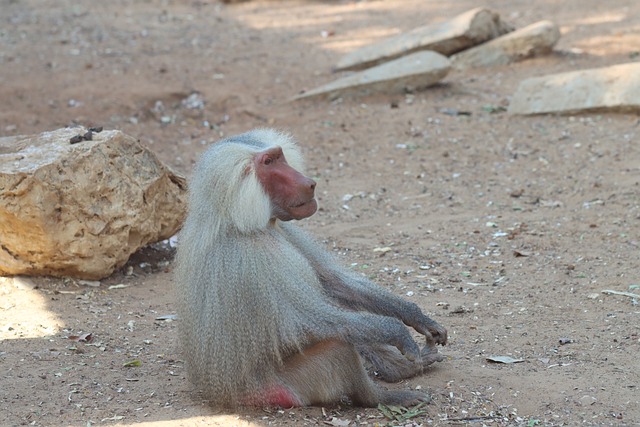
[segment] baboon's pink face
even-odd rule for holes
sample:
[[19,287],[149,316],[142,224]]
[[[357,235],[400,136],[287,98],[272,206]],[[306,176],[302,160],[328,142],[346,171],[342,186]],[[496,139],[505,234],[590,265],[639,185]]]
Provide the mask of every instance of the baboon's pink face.
[[315,199],[315,192],[316,182],[299,172],[288,164],[281,147],[273,147],[259,153],[254,158],[254,165],[257,177],[272,202],[272,217],[285,221],[302,219],[313,215],[317,209],[317,203]]

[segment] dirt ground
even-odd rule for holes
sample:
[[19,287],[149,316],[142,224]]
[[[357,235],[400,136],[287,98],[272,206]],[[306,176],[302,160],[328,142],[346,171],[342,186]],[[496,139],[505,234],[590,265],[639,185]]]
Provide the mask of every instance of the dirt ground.
[[[420,387],[433,395],[433,402],[392,422],[379,410],[346,407],[245,410],[228,414],[215,412],[188,386],[177,342],[177,321],[161,319],[175,313],[171,248],[161,243],[138,252],[127,266],[95,288],[70,279],[34,278],[27,280],[0,279],[0,425],[77,426],[333,425],[338,426],[417,425],[560,426],[640,425],[640,306],[632,297],[601,293],[606,290],[640,293],[640,118],[633,114],[513,117],[503,111],[521,80],[535,76],[635,61],[640,54],[640,3],[636,0],[488,0],[483,3],[519,27],[547,18],[559,24],[563,35],[553,55],[503,67],[450,73],[441,85],[419,93],[327,101],[287,102],[291,96],[334,79],[330,68],[345,52],[425,23],[441,21],[479,5],[472,1],[261,1],[231,5],[210,1],[113,0],[108,2],[76,1],[0,0],[0,135],[31,134],[75,124],[120,129],[140,139],[174,169],[188,176],[199,153],[220,137],[270,125],[293,133],[308,157],[309,174],[318,180],[319,213],[300,224],[318,236],[341,260],[396,293],[414,301],[449,330],[450,344],[441,350],[448,357],[419,378],[389,387]],[[524,361],[511,364],[491,363],[489,356],[510,356]],[[89,343],[71,338],[92,333]]]

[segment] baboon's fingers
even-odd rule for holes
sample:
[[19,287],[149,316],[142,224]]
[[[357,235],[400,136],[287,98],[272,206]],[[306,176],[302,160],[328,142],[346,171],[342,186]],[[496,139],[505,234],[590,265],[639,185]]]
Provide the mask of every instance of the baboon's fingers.
[[396,346],[400,351],[409,361],[416,362],[420,362],[421,358],[421,352],[416,342],[407,334],[405,338],[399,342]]
[[424,335],[426,339],[427,345],[437,345],[435,344],[445,345],[447,341],[447,333],[446,329],[437,323],[427,317],[428,321],[414,328],[419,332]]
[[431,334],[436,343],[441,345],[445,345],[447,342],[448,335],[446,329],[434,321],[430,329]]
[[421,354],[422,360],[422,367],[426,367],[436,362],[444,361],[445,357],[439,353],[437,348],[435,345],[431,345],[427,344],[422,350]]

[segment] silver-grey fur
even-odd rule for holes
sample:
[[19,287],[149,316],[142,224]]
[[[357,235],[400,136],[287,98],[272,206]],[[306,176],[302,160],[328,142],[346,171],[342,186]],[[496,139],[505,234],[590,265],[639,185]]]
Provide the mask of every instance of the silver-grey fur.
[[[217,405],[235,406],[253,394],[284,378],[282,373],[287,360],[315,343],[336,339],[353,346],[393,380],[421,373],[425,366],[439,359],[434,343],[445,344],[446,330],[423,314],[417,306],[397,297],[359,275],[337,265],[333,258],[302,230],[290,223],[272,219],[270,201],[250,166],[254,155],[271,146],[281,146],[289,164],[299,171],[303,170],[303,159],[297,146],[290,137],[269,129],[261,129],[226,139],[209,148],[196,165],[190,185],[189,213],[180,235],[175,273],[180,319],[180,339],[189,379]],[[411,326],[427,337],[427,345],[421,353],[404,324]],[[301,405],[317,403],[318,398],[300,396]],[[368,406],[377,402],[354,395],[353,399]],[[393,359],[387,368],[378,358]],[[316,378],[308,378],[321,388],[326,386]]]

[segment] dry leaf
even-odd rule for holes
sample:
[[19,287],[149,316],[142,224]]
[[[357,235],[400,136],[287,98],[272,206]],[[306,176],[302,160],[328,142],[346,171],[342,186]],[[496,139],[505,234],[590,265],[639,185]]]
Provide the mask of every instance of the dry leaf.
[[507,356],[490,356],[485,359],[491,362],[509,364],[515,363],[524,362],[524,359],[517,359]]
[[532,255],[532,252],[527,251],[515,250],[514,251],[514,256],[519,257],[528,257]]
[[347,420],[342,420],[338,418],[334,417],[330,420],[325,420],[324,422],[325,424],[337,427],[346,427],[350,425],[351,421]]
[[92,333],[85,333],[78,336],[69,336],[68,339],[79,342],[87,342],[85,343],[91,342],[93,338]]

